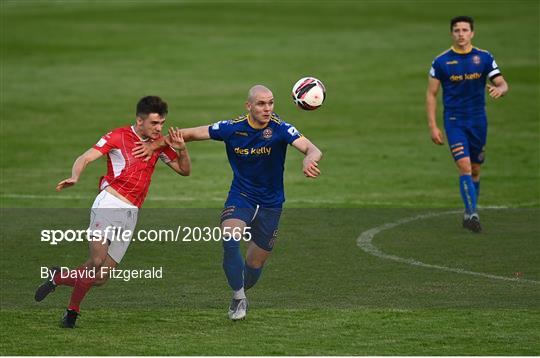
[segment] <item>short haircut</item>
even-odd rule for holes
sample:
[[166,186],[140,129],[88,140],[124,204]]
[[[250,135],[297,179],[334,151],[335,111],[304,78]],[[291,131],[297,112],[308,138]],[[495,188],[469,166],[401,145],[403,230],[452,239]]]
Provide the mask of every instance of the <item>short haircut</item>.
[[472,17],[466,16],[459,16],[452,18],[450,22],[450,31],[452,32],[454,25],[459,22],[465,22],[470,24],[471,31],[474,31],[474,21]]
[[260,92],[269,92],[271,93],[270,89],[263,85],[255,85],[249,89],[248,93],[247,102],[248,102],[252,103],[257,93],[258,94]]
[[136,116],[145,119],[147,118],[149,114],[153,113],[157,113],[161,118],[165,117],[168,113],[168,104],[159,97],[157,96],[146,96],[141,98],[137,104],[136,111]]

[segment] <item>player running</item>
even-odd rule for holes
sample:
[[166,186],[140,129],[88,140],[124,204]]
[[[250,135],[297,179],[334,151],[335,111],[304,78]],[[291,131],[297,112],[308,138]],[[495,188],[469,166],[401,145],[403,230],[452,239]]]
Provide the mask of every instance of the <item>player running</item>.
[[484,161],[487,132],[487,120],[485,106],[485,91],[487,78],[493,85],[487,85],[489,95],[496,100],[508,93],[508,86],[499,69],[492,55],[488,52],[472,46],[471,42],[474,35],[474,24],[473,19],[467,16],[460,16],[452,19],[450,24],[451,36],[453,44],[451,48],[440,55],[433,61],[430,73],[426,97],[426,109],[432,140],[435,144],[443,145],[443,135],[437,126],[436,119],[437,94],[441,85],[443,89],[444,119],[444,124],[449,146],[459,172],[460,191],[465,207],[463,227],[475,232],[481,232],[481,227],[477,209],[477,201],[480,191],[480,167]]
[[[71,177],[58,183],[55,190],[59,191],[76,184],[86,166],[103,155],[107,155],[107,174],[99,180],[99,188],[100,192],[92,205],[89,228],[93,236],[89,238],[89,259],[82,265],[68,274],[58,267],[50,267],[50,276],[35,292],[35,301],[41,301],[59,285],[73,286],[71,298],[66,311],[61,321],[61,327],[73,329],[80,310],[80,304],[91,287],[103,285],[108,279],[109,270],[114,268],[120,263],[128,248],[137,220],[138,210],[144,202],[158,158],[182,176],[189,176],[191,168],[190,158],[181,133],[178,129],[169,128],[169,134],[166,145],[157,150],[147,161],[134,157],[132,151],[138,141],[149,142],[163,138],[161,133],[168,111],[168,104],[156,96],[146,96],[139,101],[136,108],[136,120],[134,125],[116,129],[106,134],[91,148],[77,158],[73,165]],[[120,241],[118,229],[123,233]],[[127,230],[132,234],[127,236]]]
[[[281,120],[274,112],[274,97],[269,89],[261,85],[256,85],[249,90],[246,106],[248,113],[231,120],[218,122],[209,126],[181,129],[185,142],[211,139],[225,142],[225,146],[229,162],[233,172],[233,180],[221,216],[221,226],[223,234],[223,267],[228,283],[232,290],[232,299],[228,313],[230,319],[237,320],[245,318],[248,306],[245,290],[254,286],[260,277],[264,265],[271,253],[275,243],[284,197],[283,175],[287,145],[291,145],[304,154],[303,171],[307,178],[317,178],[320,173],[318,163],[322,156],[321,151],[298,131],[294,126]],[[152,150],[166,144],[161,140],[147,145],[142,145],[134,152],[139,156],[150,155]],[[240,252],[240,240],[251,237],[244,262]]]

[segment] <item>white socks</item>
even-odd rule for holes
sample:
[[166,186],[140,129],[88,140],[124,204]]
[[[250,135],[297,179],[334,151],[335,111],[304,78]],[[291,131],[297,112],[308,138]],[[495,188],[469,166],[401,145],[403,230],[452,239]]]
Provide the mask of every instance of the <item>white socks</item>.
[[236,291],[233,291],[233,299],[245,299],[246,297],[243,286],[242,288]]

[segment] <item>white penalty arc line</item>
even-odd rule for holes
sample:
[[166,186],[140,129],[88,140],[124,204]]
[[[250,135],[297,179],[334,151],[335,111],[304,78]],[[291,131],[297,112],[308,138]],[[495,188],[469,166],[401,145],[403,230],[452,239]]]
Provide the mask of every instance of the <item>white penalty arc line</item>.
[[357,246],[367,253],[383,259],[390,260],[415,266],[441,270],[445,271],[482,277],[492,279],[516,282],[525,282],[529,283],[540,284],[540,281],[518,278],[513,278],[478,272],[470,271],[462,269],[443,266],[425,263],[411,258],[405,258],[393,255],[387,254],[379,250],[372,242],[374,237],[381,232],[411,222],[445,215],[462,213],[462,211],[444,211],[446,212],[434,213],[430,213],[404,218],[394,222],[381,225],[363,232],[357,239]]

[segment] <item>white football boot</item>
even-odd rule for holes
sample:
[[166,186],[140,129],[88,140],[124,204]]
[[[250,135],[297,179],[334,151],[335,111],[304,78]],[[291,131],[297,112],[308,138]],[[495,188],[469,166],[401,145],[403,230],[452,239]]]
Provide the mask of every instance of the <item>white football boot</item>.
[[241,320],[245,319],[247,312],[248,307],[248,303],[247,298],[237,299],[233,298],[229,307],[228,314],[229,318],[232,320]]

